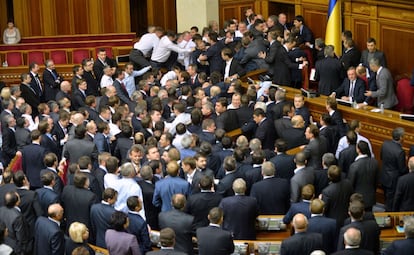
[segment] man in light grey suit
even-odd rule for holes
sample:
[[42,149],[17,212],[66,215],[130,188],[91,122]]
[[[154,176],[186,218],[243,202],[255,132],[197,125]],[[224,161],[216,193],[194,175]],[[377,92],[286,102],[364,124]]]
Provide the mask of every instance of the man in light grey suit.
[[291,190],[291,202],[293,203],[300,202],[301,194],[302,187],[308,184],[314,184],[314,171],[312,167],[306,167],[307,160],[306,159],[306,155],[304,152],[300,152],[296,154],[295,158],[296,168],[294,171],[295,175],[291,178],[290,182]]
[[370,69],[374,72],[376,72],[376,77],[377,91],[366,91],[365,96],[370,97],[377,98],[377,103],[379,107],[382,103],[385,109],[390,109],[394,107],[398,102],[395,91],[392,75],[388,69],[380,65],[380,60],[374,58],[369,61]]

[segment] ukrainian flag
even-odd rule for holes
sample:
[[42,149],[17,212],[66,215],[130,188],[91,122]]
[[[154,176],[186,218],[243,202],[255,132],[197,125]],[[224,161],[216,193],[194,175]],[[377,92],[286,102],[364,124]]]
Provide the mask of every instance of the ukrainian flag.
[[329,0],[328,18],[326,30],[325,43],[327,45],[333,45],[335,48],[335,52],[337,56],[341,56],[341,47],[342,49],[341,40],[341,27],[342,29],[341,22],[341,0]]

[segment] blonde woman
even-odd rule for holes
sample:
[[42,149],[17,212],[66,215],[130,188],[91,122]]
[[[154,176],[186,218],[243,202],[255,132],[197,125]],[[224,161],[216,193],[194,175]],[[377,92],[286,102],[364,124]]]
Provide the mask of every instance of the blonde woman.
[[95,253],[91,247],[87,244],[87,241],[89,237],[89,231],[85,224],[78,222],[74,222],[70,225],[68,233],[69,232],[70,239],[66,241],[65,246],[66,255],[67,254],[72,254],[73,250],[79,247],[84,247],[88,250],[91,255]]

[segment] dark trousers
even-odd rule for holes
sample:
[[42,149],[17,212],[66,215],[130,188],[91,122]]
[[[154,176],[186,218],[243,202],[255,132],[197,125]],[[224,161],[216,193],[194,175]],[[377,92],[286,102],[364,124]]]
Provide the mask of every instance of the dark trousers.
[[134,63],[134,69],[138,70],[150,65],[149,61],[147,60],[141,51],[136,49],[131,49],[129,57],[130,61]]

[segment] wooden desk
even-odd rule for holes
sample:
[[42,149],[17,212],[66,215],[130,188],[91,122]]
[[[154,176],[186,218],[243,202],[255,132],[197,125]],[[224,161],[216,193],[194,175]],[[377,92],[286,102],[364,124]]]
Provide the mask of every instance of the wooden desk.
[[[405,133],[403,145],[403,148],[408,152],[410,146],[414,144],[414,123],[410,121],[404,120],[399,117],[400,113],[395,111],[385,110],[384,113],[377,113],[370,111],[376,107],[366,106],[361,109],[354,109],[350,107],[341,105],[338,104],[338,109],[342,114],[343,118],[348,122],[354,119],[357,119],[361,121],[362,127],[361,134],[369,139],[373,147],[373,151],[376,157],[380,162],[380,151],[383,141],[392,139],[391,136],[392,130],[397,127],[402,127],[405,129]],[[319,121],[322,114],[327,112],[325,105],[327,96],[322,96],[315,98],[305,98],[306,105],[309,109],[314,121]],[[295,94],[301,94],[300,90],[287,87],[283,87],[286,91],[287,99],[293,100]]]

